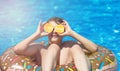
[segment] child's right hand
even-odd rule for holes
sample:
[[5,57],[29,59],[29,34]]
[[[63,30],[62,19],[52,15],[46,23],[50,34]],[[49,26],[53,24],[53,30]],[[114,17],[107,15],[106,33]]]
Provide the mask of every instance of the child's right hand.
[[37,29],[35,33],[40,36],[47,36],[49,34],[43,31],[45,30],[43,29],[44,25],[45,22],[42,22],[40,21]]

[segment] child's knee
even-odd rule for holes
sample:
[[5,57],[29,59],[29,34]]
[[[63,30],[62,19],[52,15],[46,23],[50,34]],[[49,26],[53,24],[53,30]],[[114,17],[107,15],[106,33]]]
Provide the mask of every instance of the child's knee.
[[76,50],[83,51],[79,44],[74,44],[71,48],[72,50]]
[[60,49],[60,47],[56,44],[52,44],[48,47],[48,51],[51,50],[59,51]]
[[47,51],[47,49],[43,49],[45,48],[41,49],[40,53],[41,51],[41,55],[45,55]]
[[62,46],[65,47],[71,47],[75,44],[78,44],[76,42],[72,41],[67,41],[63,43]]
[[58,45],[53,43],[52,45],[51,43],[49,47],[60,47]]

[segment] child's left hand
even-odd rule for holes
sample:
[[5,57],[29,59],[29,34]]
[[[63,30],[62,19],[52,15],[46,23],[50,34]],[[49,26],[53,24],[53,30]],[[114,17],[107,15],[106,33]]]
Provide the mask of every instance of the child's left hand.
[[64,24],[63,24],[65,27],[65,32],[61,34],[58,35],[62,36],[71,36],[72,35],[72,31],[73,31],[69,25],[67,21],[64,20]]

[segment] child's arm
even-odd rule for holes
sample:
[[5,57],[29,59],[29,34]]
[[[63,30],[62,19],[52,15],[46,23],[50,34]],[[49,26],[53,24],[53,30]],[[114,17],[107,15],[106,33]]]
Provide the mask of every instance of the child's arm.
[[83,44],[86,48],[92,52],[95,52],[97,49],[97,45],[91,41],[84,37],[73,31],[72,30],[70,36],[74,37],[76,39],[80,42],[82,43],[80,44]]
[[[43,27],[41,26],[43,25],[39,24],[36,32],[29,37],[24,40],[16,45],[16,47],[15,45],[13,49],[16,53],[21,54],[29,55],[28,54],[30,55],[35,54],[38,49],[36,48],[41,44],[33,44],[33,40],[34,41],[39,38],[44,36],[48,34],[45,34],[42,30],[44,29],[40,29]],[[31,43],[32,43],[32,44],[31,45]],[[34,48],[33,49],[33,47],[34,47]]]
[[76,39],[82,44],[89,50],[92,52],[95,52],[97,49],[97,45],[91,41],[84,37],[80,35],[71,29],[68,23],[65,21],[65,32],[62,34],[59,35],[64,36],[71,36]]

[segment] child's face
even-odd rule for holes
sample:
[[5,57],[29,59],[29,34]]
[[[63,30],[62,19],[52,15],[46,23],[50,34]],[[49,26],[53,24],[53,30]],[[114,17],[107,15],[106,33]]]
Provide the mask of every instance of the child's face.
[[[48,36],[50,41],[54,43],[57,43],[61,41],[62,37],[60,36],[59,35],[54,29],[53,30]],[[48,22],[54,26],[57,26],[58,24],[53,21]]]

